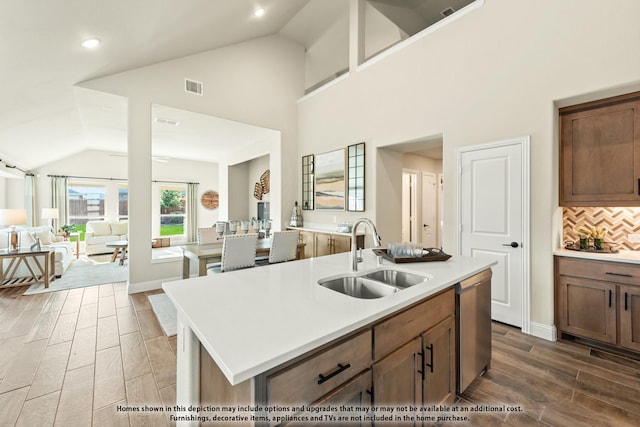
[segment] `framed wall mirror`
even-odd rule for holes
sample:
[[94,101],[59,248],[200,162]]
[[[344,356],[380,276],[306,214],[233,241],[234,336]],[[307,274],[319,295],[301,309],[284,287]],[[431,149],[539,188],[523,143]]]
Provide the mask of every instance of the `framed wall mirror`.
[[365,211],[365,142],[355,144],[347,147],[348,164],[347,177],[348,181],[347,186],[347,211]]
[[302,157],[302,210],[314,210],[314,155],[310,154]]

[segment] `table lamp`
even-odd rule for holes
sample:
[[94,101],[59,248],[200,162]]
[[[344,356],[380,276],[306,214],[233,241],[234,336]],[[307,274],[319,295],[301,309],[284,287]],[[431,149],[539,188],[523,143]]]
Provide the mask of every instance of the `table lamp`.
[[53,220],[55,219],[57,220],[59,216],[57,208],[42,208],[41,215],[41,219],[47,219],[49,227],[53,230]]
[[20,233],[15,230],[15,225],[22,225],[26,224],[26,210],[22,209],[0,209],[0,225],[10,225],[10,230],[8,233],[8,238],[7,247],[9,252],[17,252],[20,247]]

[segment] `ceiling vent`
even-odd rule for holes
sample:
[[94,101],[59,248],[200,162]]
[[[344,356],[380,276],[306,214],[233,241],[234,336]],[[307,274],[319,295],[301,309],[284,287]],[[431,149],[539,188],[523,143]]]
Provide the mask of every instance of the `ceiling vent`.
[[439,13],[445,18],[455,13],[455,10],[451,7],[449,7]]
[[161,124],[169,125],[173,126],[177,126],[181,123],[180,122],[175,120],[157,117],[155,117],[154,120],[154,122]]
[[185,91],[189,93],[198,94],[196,95],[203,95],[203,83],[196,81],[188,79],[185,79]]

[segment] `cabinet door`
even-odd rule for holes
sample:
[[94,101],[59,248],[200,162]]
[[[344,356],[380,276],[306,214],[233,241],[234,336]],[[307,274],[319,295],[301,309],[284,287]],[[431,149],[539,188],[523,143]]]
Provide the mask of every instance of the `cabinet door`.
[[640,351],[640,286],[620,285],[619,298],[619,304],[618,308],[620,313],[620,345],[631,350]]
[[604,282],[582,278],[559,275],[557,286],[557,306],[558,315],[557,326],[561,331],[580,336],[593,339],[612,344],[616,344],[616,285],[609,282]]
[[304,253],[305,251],[305,258],[311,258],[315,256],[315,233],[306,231],[300,231],[299,236],[299,241],[305,244]]
[[315,233],[315,256],[320,256],[329,255],[333,253],[333,243],[332,236],[329,234],[319,233]]
[[640,102],[633,101],[620,104],[583,110],[561,115],[561,169],[560,202],[561,206],[605,206],[636,205],[640,204],[640,198],[638,180],[640,176]]
[[422,401],[422,368],[421,339],[417,337],[390,354],[373,365],[373,406],[388,405],[408,405],[418,406]]
[[424,404],[453,403],[455,396],[455,324],[454,317],[450,316],[423,334],[422,335],[422,340],[424,359]]
[[338,253],[349,252],[351,249],[351,238],[347,236],[334,235],[332,236],[333,242],[333,253]]
[[326,407],[330,406],[338,408],[344,407],[348,409],[332,413],[325,411],[318,412],[306,411],[300,414],[301,417],[306,417],[310,421],[286,423],[287,427],[300,426],[317,426],[338,425],[342,423],[351,426],[371,426],[371,421],[365,421],[365,415],[371,415],[363,409],[371,407],[372,381],[371,369],[366,371],[339,387],[312,404],[311,407]]

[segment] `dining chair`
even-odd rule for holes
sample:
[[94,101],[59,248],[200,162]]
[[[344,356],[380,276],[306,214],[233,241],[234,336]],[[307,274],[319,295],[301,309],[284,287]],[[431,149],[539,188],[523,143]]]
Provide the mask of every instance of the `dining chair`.
[[270,252],[268,257],[259,257],[255,260],[257,265],[263,265],[288,261],[293,260],[297,258],[297,246],[299,238],[299,230],[294,230],[292,231],[281,231],[272,233],[272,239]]
[[198,244],[202,245],[214,243],[218,242],[219,235],[215,228],[211,227],[212,228],[198,228]]
[[224,236],[220,266],[213,264],[207,267],[207,274],[213,274],[245,268],[254,267],[256,250],[258,235],[254,233],[250,234],[230,235]]

